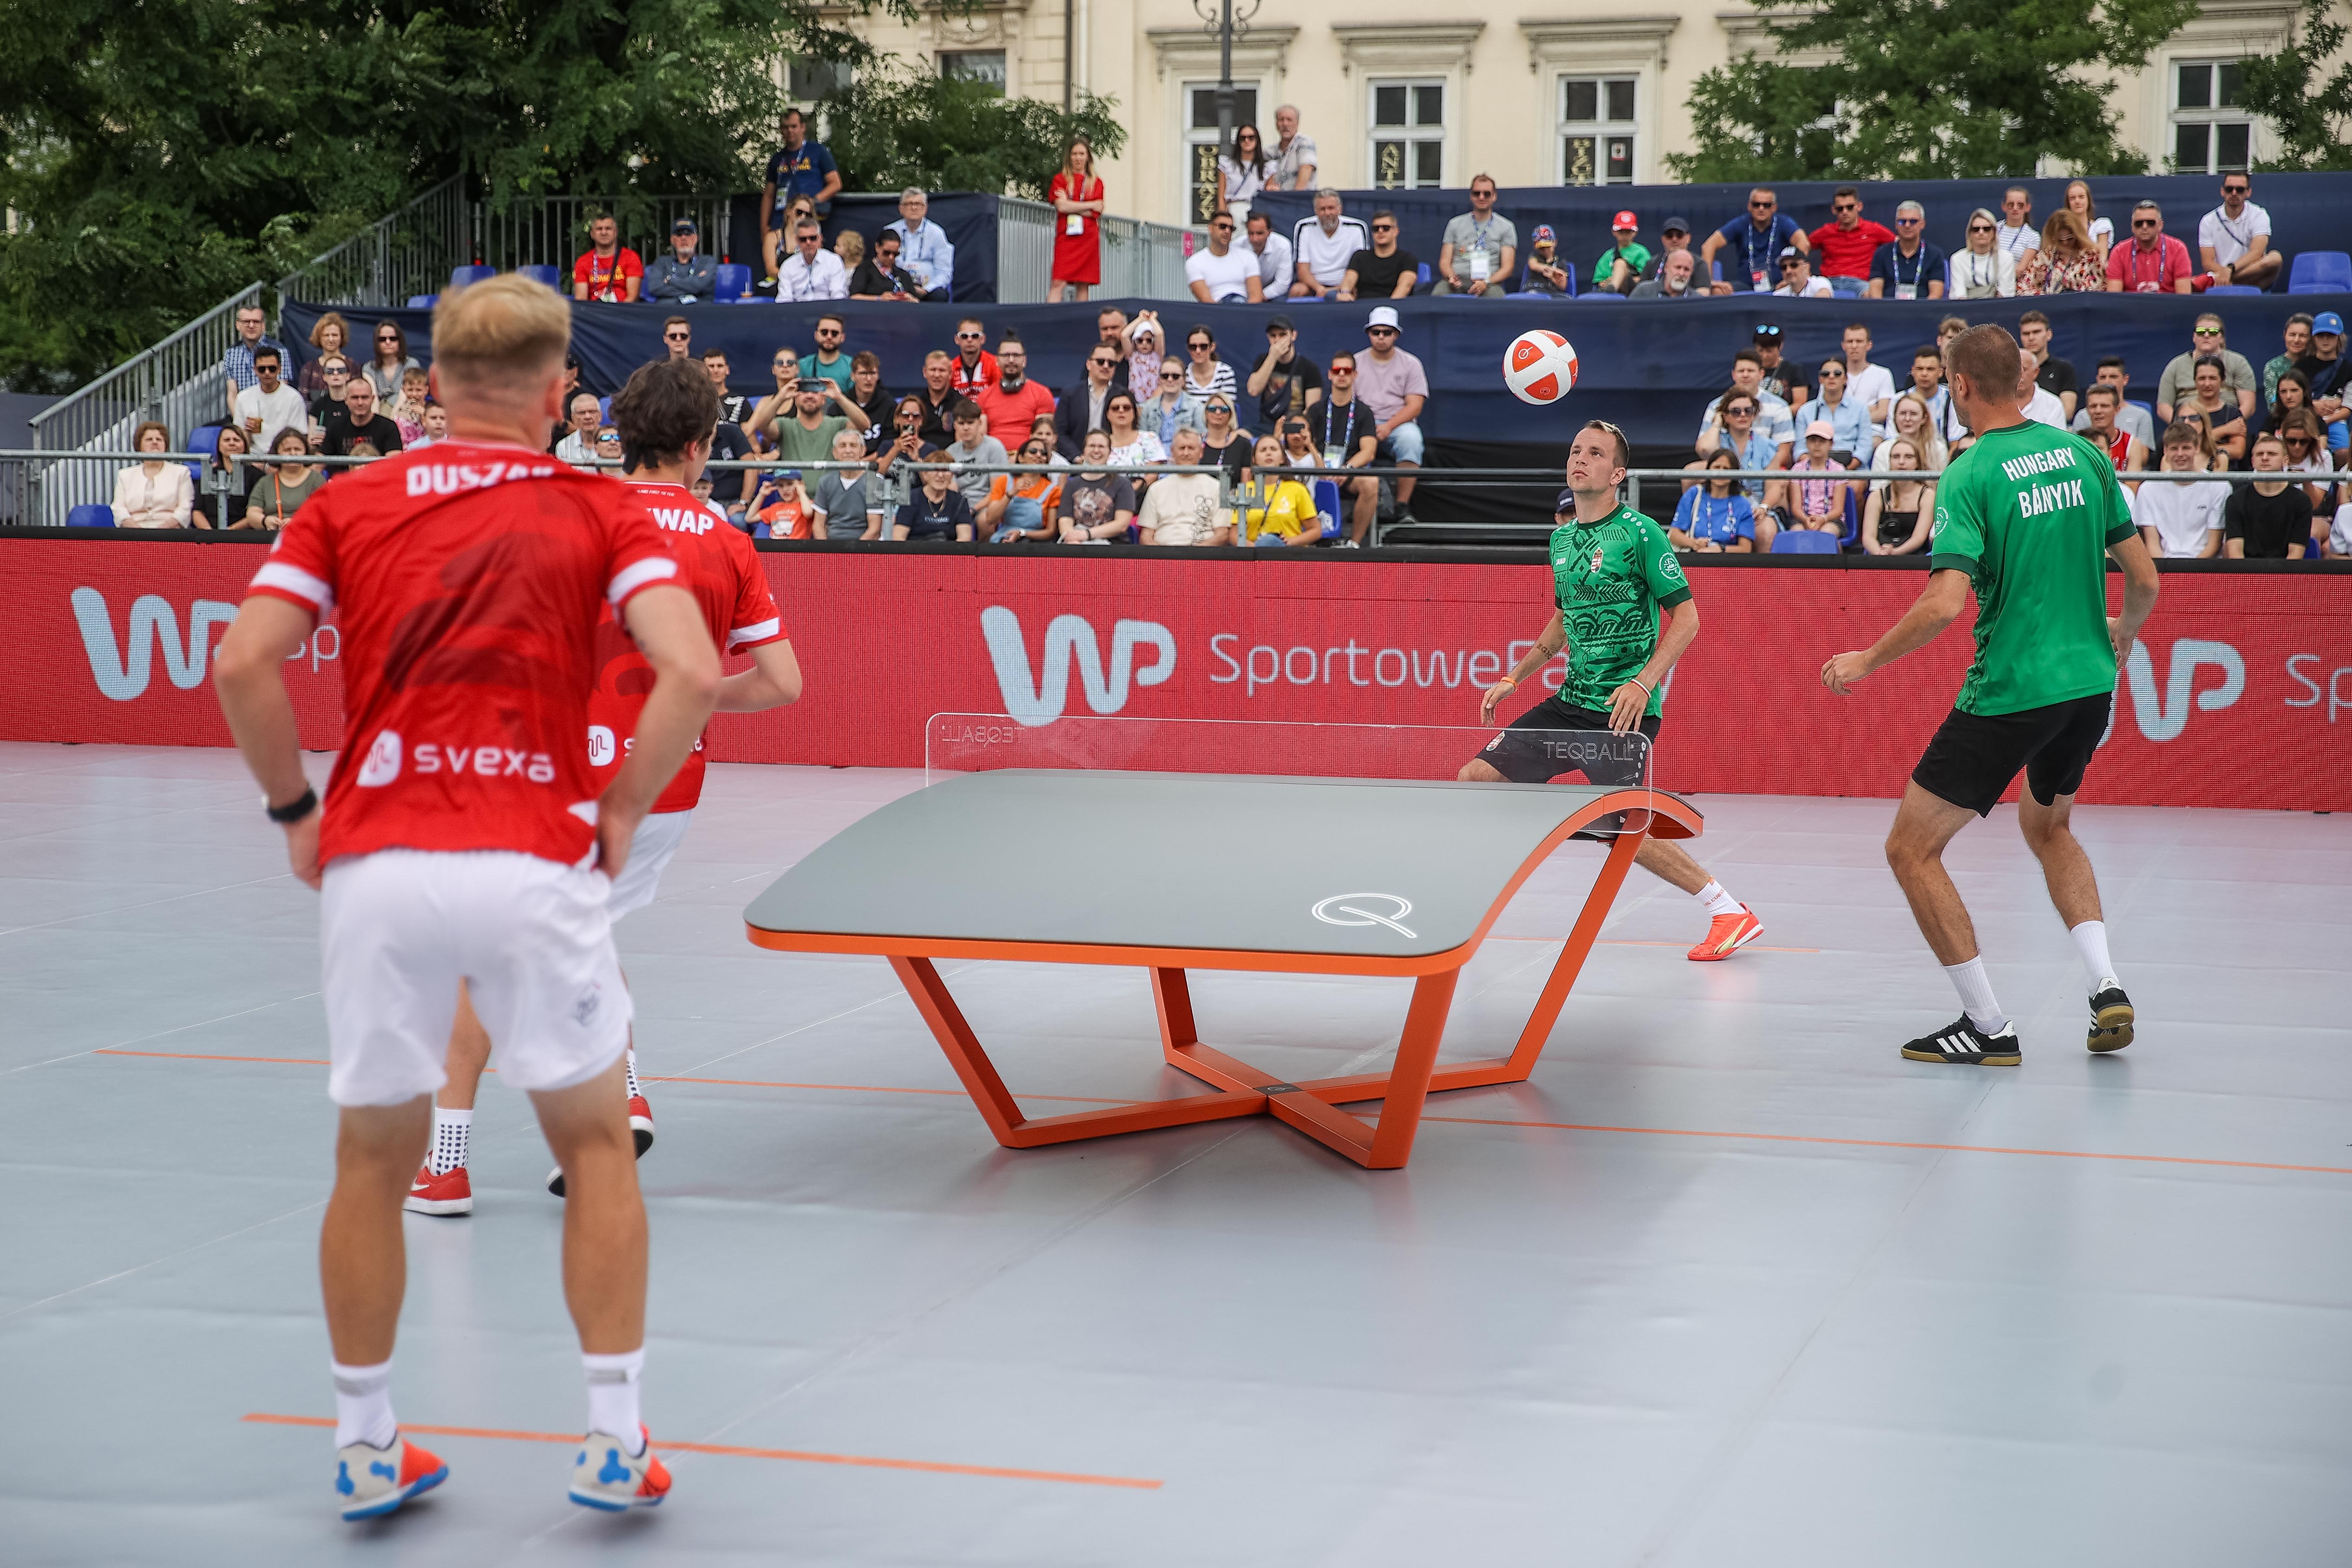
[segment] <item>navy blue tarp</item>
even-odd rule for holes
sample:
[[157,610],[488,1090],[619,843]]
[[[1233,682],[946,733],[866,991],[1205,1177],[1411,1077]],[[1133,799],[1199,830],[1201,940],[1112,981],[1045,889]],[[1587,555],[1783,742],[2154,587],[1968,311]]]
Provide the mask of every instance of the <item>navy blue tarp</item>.
[[[1512,187],[1500,192],[1496,209],[1514,222],[1524,247],[1538,223],[1553,226],[1564,258],[1576,265],[1580,287],[1594,258],[1612,246],[1611,219],[1621,209],[1632,209],[1640,220],[1642,242],[1655,250],[1664,220],[1680,215],[1692,226],[1695,246],[1727,221],[1744,216],[1750,184]],[[2063,203],[2065,178],[1869,184],[1860,185],[1866,217],[1891,228],[1897,203],[1916,199],[1925,210],[1925,237],[1948,252],[1964,247],[1966,216],[1979,205],[1999,215],[2004,190],[2021,183],[2032,193],[2036,223]],[[2254,176],[2252,197],[2273,219],[2272,248],[2290,255],[2307,249],[2345,250],[2352,235],[2352,174],[2264,174]],[[2164,211],[2166,232],[2182,239],[2195,258],[2198,220],[2220,203],[2218,175],[2101,177],[2088,181],[2098,215],[2113,220],[2118,237],[2128,237],[2130,206],[2142,198],[2157,200]],[[1343,193],[1346,213],[1362,217],[1383,206],[1397,212],[1402,247],[1433,266],[1447,220],[1469,210],[1466,190],[1350,190]],[[1807,230],[1830,221],[1829,204],[1835,182],[1787,182],[1773,185],[1781,210]],[[1265,193],[1253,204],[1286,230],[1311,214],[1311,196],[1297,193]]]

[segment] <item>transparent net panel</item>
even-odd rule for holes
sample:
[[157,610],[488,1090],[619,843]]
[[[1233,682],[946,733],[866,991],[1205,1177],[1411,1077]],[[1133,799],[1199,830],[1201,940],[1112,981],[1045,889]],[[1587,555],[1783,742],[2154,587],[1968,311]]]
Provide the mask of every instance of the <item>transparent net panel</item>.
[[[1069,715],[1039,724],[1003,714],[940,712],[928,720],[925,739],[926,783],[961,773],[1013,769],[1177,773],[1410,781],[1454,781],[1474,759],[1512,783],[1619,787],[1646,796],[1654,787],[1651,742],[1637,731],[1625,733],[1548,728],[1535,722],[1486,727],[1354,724],[1138,718]],[[1594,837],[1607,837],[1625,827],[1627,817],[1618,814],[1594,826]]]

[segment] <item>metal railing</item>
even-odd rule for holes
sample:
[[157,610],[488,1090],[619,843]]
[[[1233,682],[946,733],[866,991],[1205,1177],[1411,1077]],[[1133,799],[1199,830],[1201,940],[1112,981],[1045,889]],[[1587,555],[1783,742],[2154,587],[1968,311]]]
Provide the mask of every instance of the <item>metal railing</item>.
[[436,294],[445,286],[451,269],[471,259],[471,215],[462,174],[441,183],[393,214],[277,281],[276,297],[359,307],[387,308],[403,307],[411,297]]
[[[1101,280],[1095,292],[1108,298],[1181,299],[1190,295],[1184,272],[1189,232],[1182,228],[1105,214],[1100,219]],[[1001,303],[1041,302],[1046,299],[1059,217],[1050,203],[1013,196],[999,197],[997,294]]]
[[[730,198],[725,195],[634,195],[625,199],[594,196],[549,196],[516,201],[503,208],[482,203],[473,204],[471,259],[504,271],[525,266],[553,266],[567,293],[572,262],[589,247],[588,224],[595,212],[614,212],[621,230],[619,242],[649,261],[669,249],[669,226],[681,216],[695,221],[700,235],[700,253],[714,259],[733,255],[730,220]],[[751,263],[756,277],[760,266],[755,236]]]

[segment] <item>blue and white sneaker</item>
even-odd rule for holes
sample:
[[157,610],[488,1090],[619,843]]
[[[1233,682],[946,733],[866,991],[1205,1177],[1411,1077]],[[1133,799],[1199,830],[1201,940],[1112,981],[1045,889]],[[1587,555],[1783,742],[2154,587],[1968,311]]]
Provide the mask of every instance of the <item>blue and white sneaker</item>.
[[335,1486],[340,1498],[341,1517],[347,1521],[388,1516],[414,1498],[435,1488],[448,1477],[448,1468],[438,1457],[397,1436],[389,1448],[378,1448],[361,1443],[340,1448]]
[[667,1496],[672,1483],[668,1470],[654,1454],[646,1429],[641,1426],[642,1451],[632,1458],[621,1438],[603,1433],[589,1433],[576,1458],[568,1497],[577,1504],[602,1510],[617,1511],[658,1506]]

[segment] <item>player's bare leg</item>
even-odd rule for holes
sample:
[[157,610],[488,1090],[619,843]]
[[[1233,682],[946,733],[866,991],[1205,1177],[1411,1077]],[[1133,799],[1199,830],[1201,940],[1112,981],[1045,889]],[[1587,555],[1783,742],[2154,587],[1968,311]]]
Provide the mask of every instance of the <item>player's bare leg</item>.
[[1981,962],[1971,919],[1940,858],[1946,846],[1976,814],[1909,782],[1885,844],[1886,858],[1926,940],[1961,998],[1967,1029],[1952,1026],[1904,1046],[1906,1058],[1976,1065],[2015,1065],[2022,1059],[2014,1031],[1998,1002]]
[[341,1111],[336,1153],[336,1179],[320,1229],[320,1273],[331,1346],[337,1363],[369,1366],[390,1360],[404,1289],[404,1253],[400,1203],[425,1149],[430,1125],[427,1099],[422,1097],[390,1107],[345,1107]]
[[2035,800],[2030,789],[2021,794],[2018,804],[2021,832],[2042,867],[2052,902],[2067,927],[2084,966],[2093,1019],[2086,1042],[2090,1050],[2105,1053],[2130,1045],[2134,1036],[2136,1014],[2115,974],[2094,868],[2087,854],[2071,830],[2072,795],[2058,795],[2046,806]]

